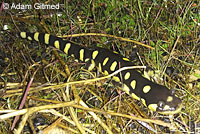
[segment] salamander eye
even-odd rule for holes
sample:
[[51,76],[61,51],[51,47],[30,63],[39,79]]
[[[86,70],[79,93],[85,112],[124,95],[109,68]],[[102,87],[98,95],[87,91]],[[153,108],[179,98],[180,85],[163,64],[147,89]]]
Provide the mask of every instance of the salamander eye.
[[171,94],[172,96],[175,95],[176,90],[175,89],[171,89]]
[[159,110],[162,110],[164,108],[165,104],[165,102],[163,101],[159,101],[157,105],[158,105]]

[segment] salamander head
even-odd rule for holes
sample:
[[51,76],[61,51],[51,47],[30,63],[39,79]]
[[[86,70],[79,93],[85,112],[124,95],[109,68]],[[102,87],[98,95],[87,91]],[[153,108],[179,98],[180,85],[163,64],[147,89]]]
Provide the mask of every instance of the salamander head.
[[[181,99],[177,97],[176,97],[174,93],[176,93],[172,90],[170,90],[164,86],[161,85],[157,86],[157,84],[152,87],[153,88],[158,88],[155,90],[150,90],[152,91],[151,94],[153,97],[154,102],[152,102],[148,104],[148,108],[153,111],[155,111],[161,114],[175,114],[179,112],[182,108]],[[155,94],[154,91],[157,91]]]

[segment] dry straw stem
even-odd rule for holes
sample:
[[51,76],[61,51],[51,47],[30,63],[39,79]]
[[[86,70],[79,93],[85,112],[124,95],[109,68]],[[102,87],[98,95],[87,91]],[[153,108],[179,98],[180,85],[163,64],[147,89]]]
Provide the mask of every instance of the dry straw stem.
[[114,35],[99,33],[80,33],[80,34],[66,35],[62,36],[62,38],[71,37],[87,36],[100,36],[109,37],[121,40],[134,43],[138,45],[140,45],[144,47],[149,48],[153,50],[156,49],[150,46],[137,41],[131,40],[126,38],[120,37]]
[[22,119],[21,123],[19,125],[18,132],[21,132],[25,124],[27,119],[30,115],[34,113],[42,110],[55,108],[66,107],[72,107],[79,108],[83,110],[95,112],[97,113],[110,115],[122,117],[131,119],[136,120],[145,121],[143,122],[153,123],[164,126],[164,127],[168,127],[172,129],[176,129],[175,128],[172,124],[163,122],[164,121],[148,119],[136,117],[124,114],[113,112],[108,112],[101,110],[99,110],[91,108],[84,107],[76,104],[75,101],[71,101],[69,102],[65,102],[57,104],[46,105],[42,106],[34,107],[26,109],[18,110],[14,112],[6,114],[0,116],[0,120],[4,120],[10,118],[14,116],[19,115],[25,114]]
[[[58,89],[64,87],[66,87],[68,85],[78,84],[82,83],[93,82],[101,80],[112,77],[113,76],[119,73],[124,70],[130,69],[143,68],[147,68],[144,66],[129,66],[127,67],[123,67],[114,72],[109,75],[103,77],[92,79],[85,80],[75,81],[65,83],[54,85],[43,87],[39,89],[36,90],[35,88],[30,88],[29,94],[31,93],[38,92],[44,90],[51,89],[53,90]],[[4,95],[3,98],[4,98],[8,97],[13,96],[13,95]],[[21,95],[22,93],[15,93],[14,95]],[[19,91],[22,92],[22,89],[18,89],[18,91],[19,92]],[[11,92],[10,90],[9,92]]]

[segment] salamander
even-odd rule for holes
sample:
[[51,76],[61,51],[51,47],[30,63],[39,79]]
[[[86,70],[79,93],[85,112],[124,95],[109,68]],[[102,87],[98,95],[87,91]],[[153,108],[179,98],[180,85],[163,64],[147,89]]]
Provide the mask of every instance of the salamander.
[[[122,84],[122,90],[124,91],[135,99],[140,101],[147,107],[151,110],[163,114],[173,114],[178,113],[181,109],[182,105],[181,104],[181,99],[176,96],[173,91],[168,89],[167,87],[153,82],[144,77],[137,69],[127,69],[129,70],[124,70],[117,74],[118,75],[113,76],[113,80]],[[91,63],[88,69],[91,70],[95,67],[98,67],[99,71],[103,73],[104,75],[108,75],[119,69],[123,67],[134,66],[133,62],[127,58],[115,52],[113,52],[104,48],[96,47],[98,48],[89,48],[70,42],[72,41],[63,40],[62,38],[48,34],[35,32],[36,33],[24,32],[20,32],[19,34],[22,39],[26,39],[31,41],[34,40],[39,42],[43,44],[50,45],[62,51],[68,55],[70,55],[83,62],[89,62]]]

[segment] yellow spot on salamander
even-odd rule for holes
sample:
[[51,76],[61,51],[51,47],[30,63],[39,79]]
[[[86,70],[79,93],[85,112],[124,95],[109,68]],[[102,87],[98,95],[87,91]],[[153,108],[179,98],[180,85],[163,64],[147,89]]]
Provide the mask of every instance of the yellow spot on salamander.
[[80,52],[80,60],[83,61],[84,55],[84,49],[81,49]]
[[98,51],[97,50],[92,53],[92,58],[95,59],[98,54]]
[[143,89],[144,94],[145,93],[148,93],[150,91],[151,87],[148,85],[146,85]]
[[44,40],[45,44],[49,45],[47,44],[49,44],[49,40],[50,34],[45,34],[44,36]]
[[91,60],[91,63],[88,69],[90,71],[95,67],[95,63],[94,60]]
[[108,71],[104,70],[104,75],[109,75]]
[[115,60],[110,67],[110,70],[113,71],[114,71],[117,65],[117,62]]
[[58,49],[60,49],[59,42],[57,39],[54,43],[54,46]]
[[127,61],[131,61],[127,58],[123,58],[123,60]]
[[131,94],[131,95],[134,99],[139,100],[141,99],[136,95],[137,94],[131,93]]
[[21,38],[26,38],[26,32],[21,32],[20,34]]
[[29,36],[26,38],[31,41],[32,41],[32,38]]
[[130,72],[127,72],[124,77],[125,81],[126,80],[130,78]]
[[34,40],[39,41],[39,33],[37,31],[34,35]]
[[168,96],[167,98],[167,102],[172,102],[173,101],[173,97],[172,96]]
[[102,72],[102,69],[101,64],[100,62],[98,67],[100,72]]
[[131,84],[132,89],[135,89],[136,85],[136,80],[132,80],[130,86]]
[[109,59],[108,57],[106,58],[105,58],[103,62],[103,66],[105,66]]
[[157,104],[151,104],[147,107],[151,110],[154,111],[156,111],[157,107],[158,107]]
[[123,91],[125,91],[128,95],[130,90],[129,87],[125,84],[123,84]]
[[143,104],[147,107],[145,99],[142,98],[141,100]]
[[86,57],[85,62],[87,62],[91,59],[87,58]]
[[113,76],[113,80],[117,82],[121,82],[120,81],[119,77],[115,76]]
[[68,53],[68,52],[71,46],[71,43],[67,43],[65,46],[64,51],[67,55]]

